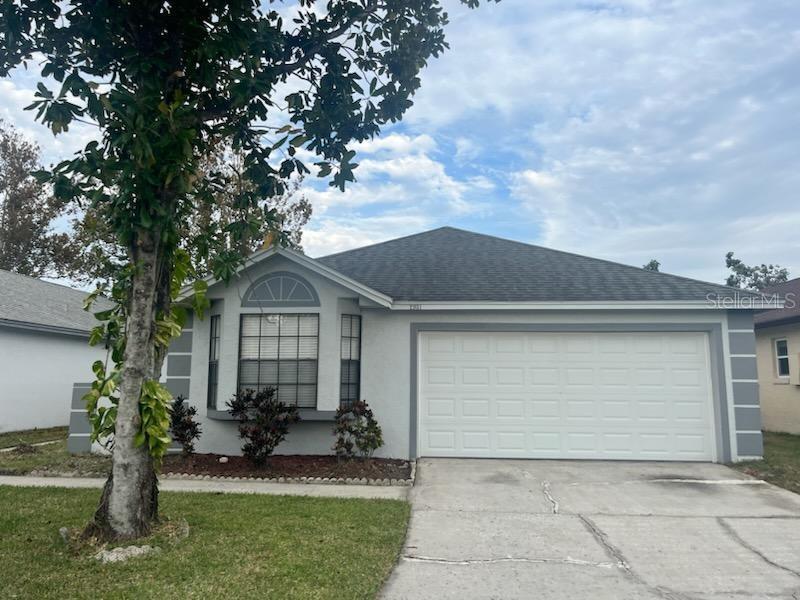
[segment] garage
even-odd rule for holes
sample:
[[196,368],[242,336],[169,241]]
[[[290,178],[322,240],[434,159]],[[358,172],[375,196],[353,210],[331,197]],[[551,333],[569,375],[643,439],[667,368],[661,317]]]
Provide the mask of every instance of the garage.
[[544,332],[423,332],[418,333],[418,455],[433,457],[546,458],[689,461],[716,461],[713,397],[708,335],[704,332],[578,333]]

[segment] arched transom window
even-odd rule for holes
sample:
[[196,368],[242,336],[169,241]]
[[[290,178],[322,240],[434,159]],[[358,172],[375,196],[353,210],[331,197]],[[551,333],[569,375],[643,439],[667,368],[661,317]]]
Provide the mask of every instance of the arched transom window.
[[244,295],[241,306],[248,307],[259,307],[263,306],[274,307],[278,306],[297,307],[319,306],[319,298],[316,291],[311,284],[299,275],[288,272],[273,272],[253,282]]

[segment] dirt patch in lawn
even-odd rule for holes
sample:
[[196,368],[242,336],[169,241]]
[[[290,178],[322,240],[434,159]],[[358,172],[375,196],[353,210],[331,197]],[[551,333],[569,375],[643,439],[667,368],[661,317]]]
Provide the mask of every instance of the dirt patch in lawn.
[[362,460],[358,459],[339,462],[335,456],[296,455],[272,456],[264,467],[258,467],[243,456],[229,456],[227,462],[220,463],[221,454],[195,454],[186,458],[176,455],[166,456],[162,470],[165,473],[205,475],[213,476],[277,478],[282,477],[360,478],[375,479],[409,479],[411,472],[410,462],[402,460],[375,458]]

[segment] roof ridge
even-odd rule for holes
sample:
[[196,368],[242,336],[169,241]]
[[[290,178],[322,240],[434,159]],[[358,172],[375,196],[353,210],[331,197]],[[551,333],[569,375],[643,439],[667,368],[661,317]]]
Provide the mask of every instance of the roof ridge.
[[75,288],[71,286],[50,281],[45,280],[40,278],[19,273],[4,269],[0,269],[0,273],[4,273],[27,280],[31,280],[40,283],[55,286],[63,290],[67,290],[78,293],[83,294],[88,296],[91,292]]
[[[447,229],[495,240],[499,240],[531,248],[537,248],[545,251],[603,263],[634,270],[654,276],[659,276],[679,279],[685,281],[706,285],[710,285],[732,291],[747,294],[758,295],[757,293],[739,288],[735,288],[721,283],[716,283],[675,274],[657,271],[651,271],[631,265],[606,259],[589,256],[582,254],[552,248],[540,245],[468,230],[451,226],[444,226],[415,235],[419,235]],[[362,249],[358,248],[350,251]]]

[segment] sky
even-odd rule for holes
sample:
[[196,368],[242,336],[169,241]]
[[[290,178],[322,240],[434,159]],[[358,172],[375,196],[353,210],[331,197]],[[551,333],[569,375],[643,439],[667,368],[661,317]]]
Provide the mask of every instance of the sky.
[[[446,32],[451,48],[422,73],[422,85],[403,121],[384,130],[380,137],[357,145],[358,181],[342,193],[320,181],[307,181],[306,191],[315,212],[303,235],[303,247],[310,256],[319,256],[447,225],[639,266],[656,257],[664,271],[720,283],[725,277],[724,253],[732,251],[747,263],[779,263],[800,277],[800,69],[800,7],[796,0],[505,0],[470,11],[456,0],[445,0],[451,20]],[[36,74],[17,72],[11,80],[0,81],[0,115],[40,143],[46,163],[69,157],[95,134],[81,125],[56,138],[22,108],[32,100]]]

